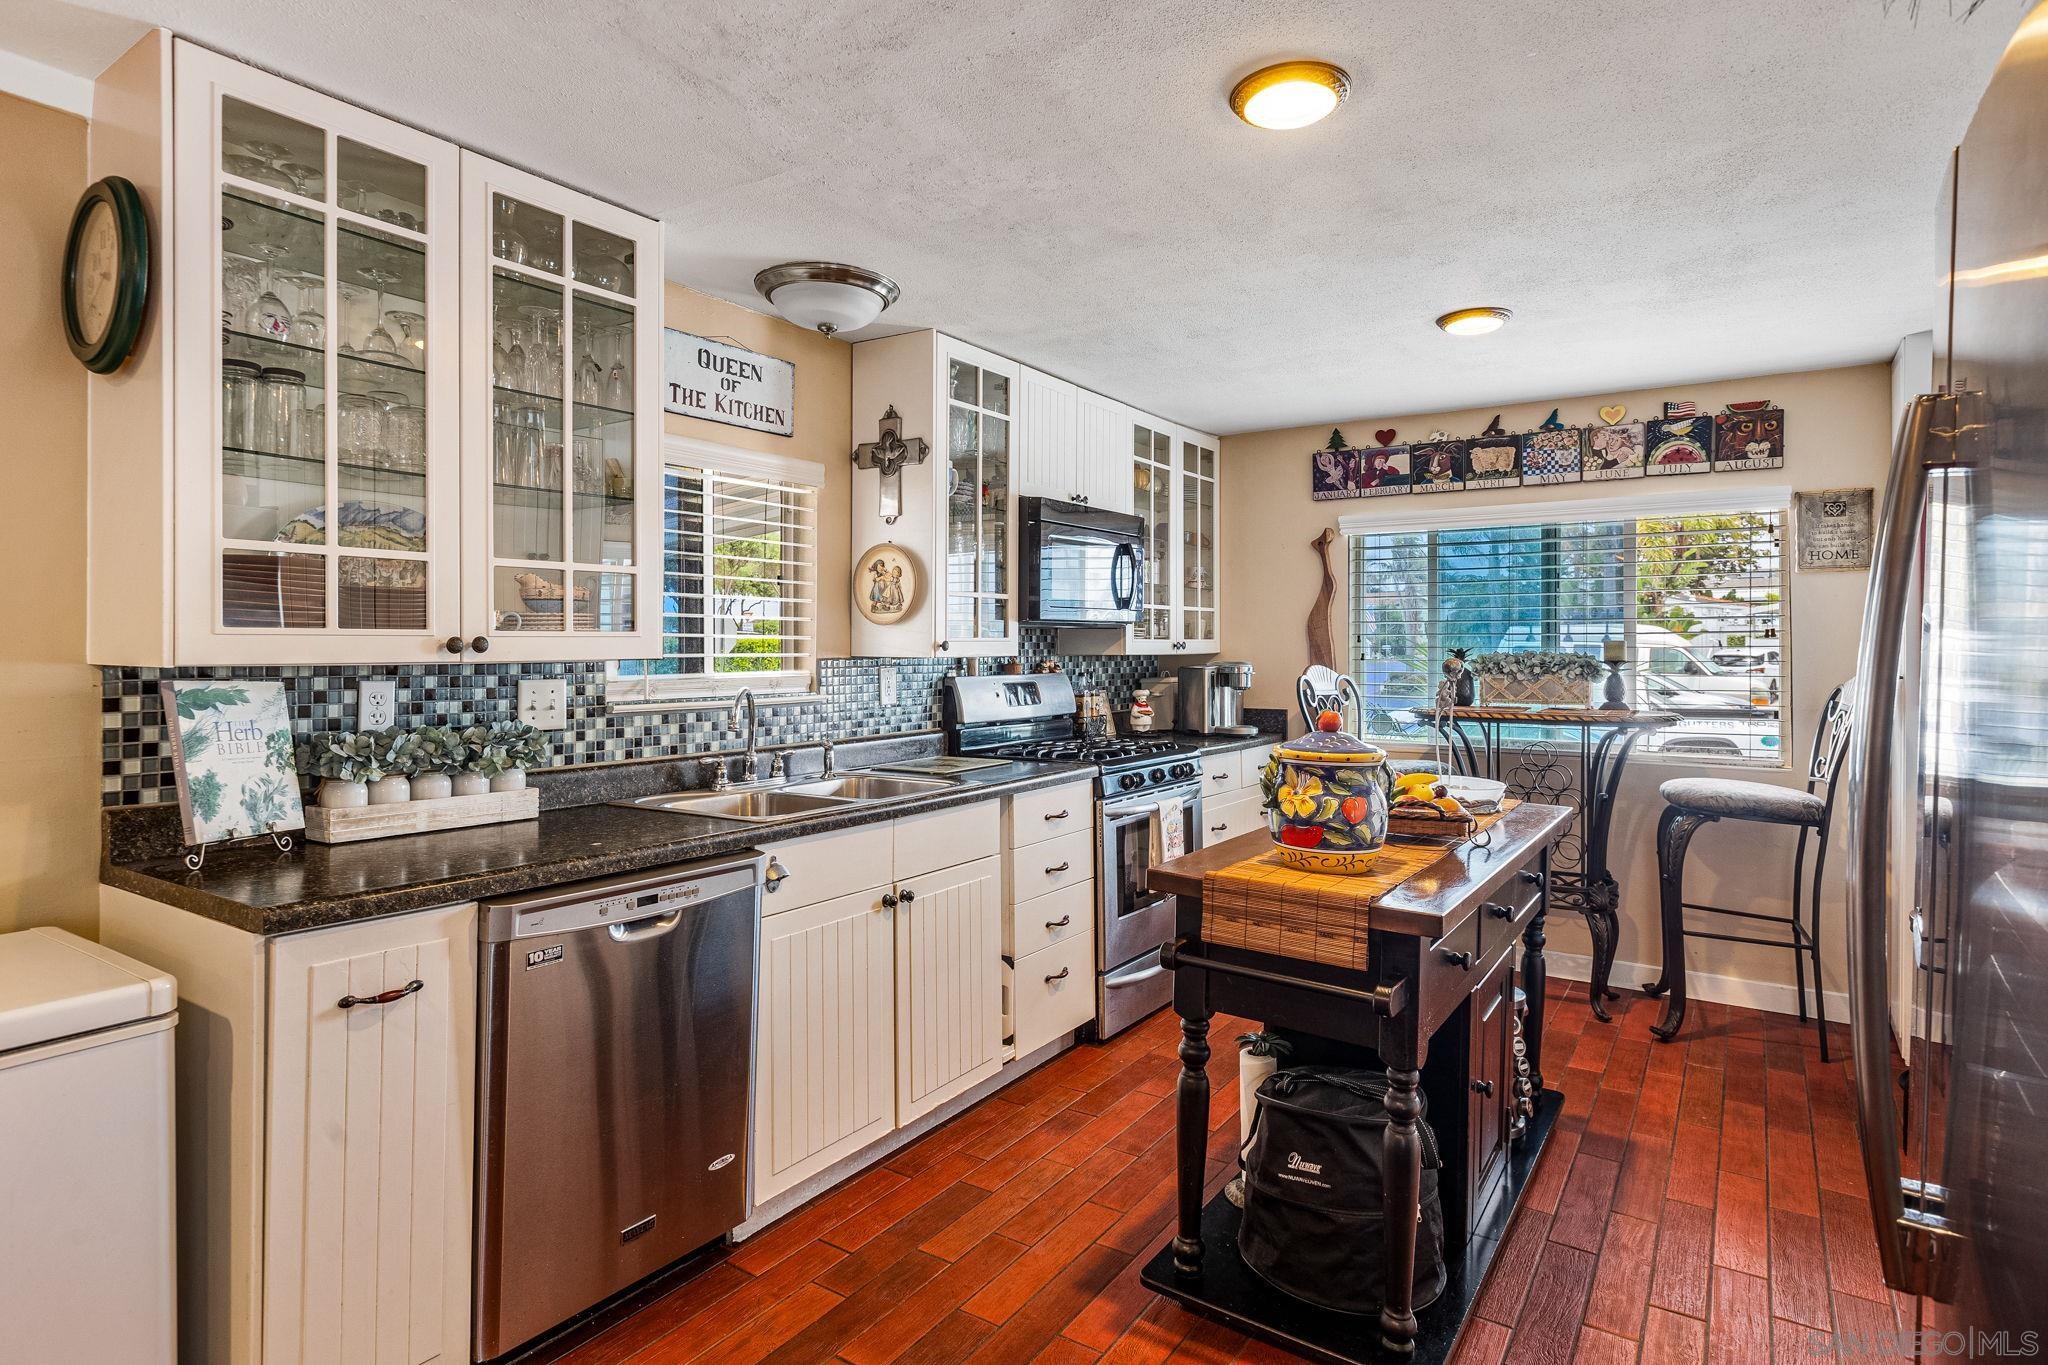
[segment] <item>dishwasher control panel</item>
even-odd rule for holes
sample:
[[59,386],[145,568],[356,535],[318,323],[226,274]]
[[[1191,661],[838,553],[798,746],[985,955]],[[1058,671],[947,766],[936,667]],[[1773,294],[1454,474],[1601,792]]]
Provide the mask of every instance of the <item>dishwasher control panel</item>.
[[703,894],[703,884],[692,882],[659,887],[594,902],[596,913],[600,920],[618,921],[666,913],[670,910],[697,901]]
[[486,903],[481,926],[485,942],[565,933],[596,926],[621,925],[660,916],[738,892],[758,892],[758,867],[751,862],[724,871],[666,881],[641,879],[637,885],[589,883],[583,896],[571,891]]

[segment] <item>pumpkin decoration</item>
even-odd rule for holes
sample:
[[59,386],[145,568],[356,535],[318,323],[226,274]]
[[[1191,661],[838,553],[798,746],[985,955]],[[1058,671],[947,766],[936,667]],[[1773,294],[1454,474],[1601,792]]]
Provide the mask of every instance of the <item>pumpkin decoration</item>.
[[1261,789],[1276,855],[1282,863],[1302,870],[1352,875],[1369,871],[1385,841],[1389,811],[1384,751],[1343,731],[1340,713],[1325,710],[1318,717],[1315,731],[1276,747],[1261,775]]

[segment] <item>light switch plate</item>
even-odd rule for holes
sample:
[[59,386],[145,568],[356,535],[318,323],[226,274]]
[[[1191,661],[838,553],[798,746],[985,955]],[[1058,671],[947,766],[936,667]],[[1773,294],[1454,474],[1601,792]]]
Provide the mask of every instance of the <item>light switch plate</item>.
[[541,730],[560,730],[566,728],[566,680],[559,678],[520,679],[517,686],[518,717],[523,722]]
[[358,731],[364,731],[389,728],[396,723],[396,679],[365,680],[359,680],[356,691],[356,723]]
[[886,707],[898,705],[899,689],[897,672],[892,666],[884,665],[879,669],[879,684],[880,704]]

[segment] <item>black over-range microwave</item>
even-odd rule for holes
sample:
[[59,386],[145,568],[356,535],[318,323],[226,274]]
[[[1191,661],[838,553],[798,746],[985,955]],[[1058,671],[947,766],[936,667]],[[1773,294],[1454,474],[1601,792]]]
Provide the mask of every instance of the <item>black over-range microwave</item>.
[[1023,599],[1020,619],[1024,624],[1070,627],[1117,627],[1137,622],[1143,607],[1145,527],[1140,517],[1037,497],[1020,498],[1020,578]]

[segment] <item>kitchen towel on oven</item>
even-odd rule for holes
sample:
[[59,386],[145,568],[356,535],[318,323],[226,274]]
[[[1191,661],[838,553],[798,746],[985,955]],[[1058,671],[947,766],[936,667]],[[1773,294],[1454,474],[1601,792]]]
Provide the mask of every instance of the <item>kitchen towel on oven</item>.
[[1187,823],[1183,817],[1184,798],[1168,797],[1160,801],[1154,815],[1151,830],[1151,862],[1155,865],[1181,856],[1188,852],[1186,828]]

